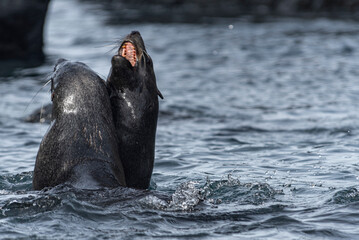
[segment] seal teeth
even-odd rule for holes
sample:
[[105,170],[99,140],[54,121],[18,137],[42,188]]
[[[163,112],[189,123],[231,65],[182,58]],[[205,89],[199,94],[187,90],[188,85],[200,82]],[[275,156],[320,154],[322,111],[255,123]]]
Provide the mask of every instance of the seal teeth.
[[136,66],[135,65],[137,61],[136,51],[135,47],[132,43],[128,42],[125,42],[122,46],[120,50],[120,55],[125,58],[130,62],[132,66]]

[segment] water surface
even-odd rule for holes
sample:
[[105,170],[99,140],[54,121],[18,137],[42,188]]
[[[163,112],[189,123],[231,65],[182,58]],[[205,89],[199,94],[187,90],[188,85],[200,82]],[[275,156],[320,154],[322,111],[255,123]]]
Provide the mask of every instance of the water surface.
[[[9,76],[0,76],[0,238],[22,239],[191,239],[195,238],[214,239],[355,239],[358,234],[359,171],[358,150],[359,134],[357,103],[359,99],[359,26],[356,22],[322,19],[303,20],[297,19],[275,19],[260,23],[253,23],[243,19],[219,19],[209,24],[147,24],[107,25],[108,13],[89,3],[65,0],[51,2],[46,29],[46,49],[47,61],[39,67],[14,69]],[[123,188],[91,191],[76,189],[66,185],[42,191],[31,191],[32,173],[39,144],[49,125],[45,123],[28,123],[23,120],[34,110],[50,102],[49,88],[45,87],[32,99],[45,82],[46,76],[52,71],[54,62],[60,57],[85,63],[106,79],[110,66],[110,60],[118,41],[132,30],[140,30],[154,63],[158,86],[166,99],[160,101],[160,113],[157,132],[156,158],[150,192]]]

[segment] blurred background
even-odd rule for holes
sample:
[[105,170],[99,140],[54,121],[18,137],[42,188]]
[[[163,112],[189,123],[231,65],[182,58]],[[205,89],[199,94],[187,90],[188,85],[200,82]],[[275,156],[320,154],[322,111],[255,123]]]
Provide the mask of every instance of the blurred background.
[[[93,4],[93,11],[105,11],[107,16],[104,22],[111,24],[158,23],[209,23],[214,22],[222,18],[247,18],[257,21],[264,21],[269,18],[276,17],[291,17],[314,18],[322,17],[348,19],[358,19],[359,15],[359,0],[254,0],[250,1],[246,0],[229,0],[225,1],[213,0],[195,0],[191,1],[181,0],[151,0],[147,1],[139,0],[126,1],[118,0],[105,0],[100,2],[93,0],[79,0],[78,3],[84,2]],[[44,24],[47,11],[50,0],[1,0],[0,5],[0,59],[4,60],[17,59],[34,61],[35,60],[42,60],[44,56],[42,51],[43,41],[42,37]]]
[[[358,235],[359,169],[358,152],[359,50],[358,0],[194,0],[190,1],[172,0],[93,1],[89,0],[0,0],[0,231],[0,238],[29,239],[90,239],[185,238],[226,239],[356,239]],[[46,112],[40,116],[38,110],[50,103],[49,86],[43,87],[58,57],[84,62],[106,80],[110,67],[110,59],[116,52],[122,38],[134,29],[140,31],[154,63],[158,86],[166,99],[161,100],[156,143],[156,160],[149,192],[119,189],[91,192],[64,187],[49,191],[34,192],[31,187],[32,173],[39,145],[49,126]],[[165,195],[170,201],[160,200],[154,193]]]

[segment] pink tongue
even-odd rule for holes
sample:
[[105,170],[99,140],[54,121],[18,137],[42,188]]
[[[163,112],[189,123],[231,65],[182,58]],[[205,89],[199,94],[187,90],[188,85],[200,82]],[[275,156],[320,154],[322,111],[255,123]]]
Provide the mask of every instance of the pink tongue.
[[129,42],[127,42],[123,44],[120,50],[120,55],[124,57],[130,62],[132,66],[135,66],[137,59],[136,54],[136,50],[133,44]]

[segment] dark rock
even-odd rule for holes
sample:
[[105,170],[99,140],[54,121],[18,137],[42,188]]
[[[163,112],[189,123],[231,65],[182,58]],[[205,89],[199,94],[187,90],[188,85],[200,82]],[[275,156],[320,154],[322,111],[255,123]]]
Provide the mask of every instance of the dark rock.
[[128,1],[122,0],[104,0],[100,2],[92,0],[81,0],[93,2],[103,7],[111,13],[109,21],[111,23],[151,22],[196,22],[207,21],[212,18],[225,18],[239,17],[244,15],[259,16],[308,16],[312,17],[321,16],[335,17],[346,16],[356,16],[359,12],[359,0],[228,0],[224,1],[220,0],[135,0]]
[[40,61],[45,57],[42,50],[43,44],[43,28],[49,0],[0,0],[0,61],[8,61],[17,60],[25,61],[29,60],[34,61]]

